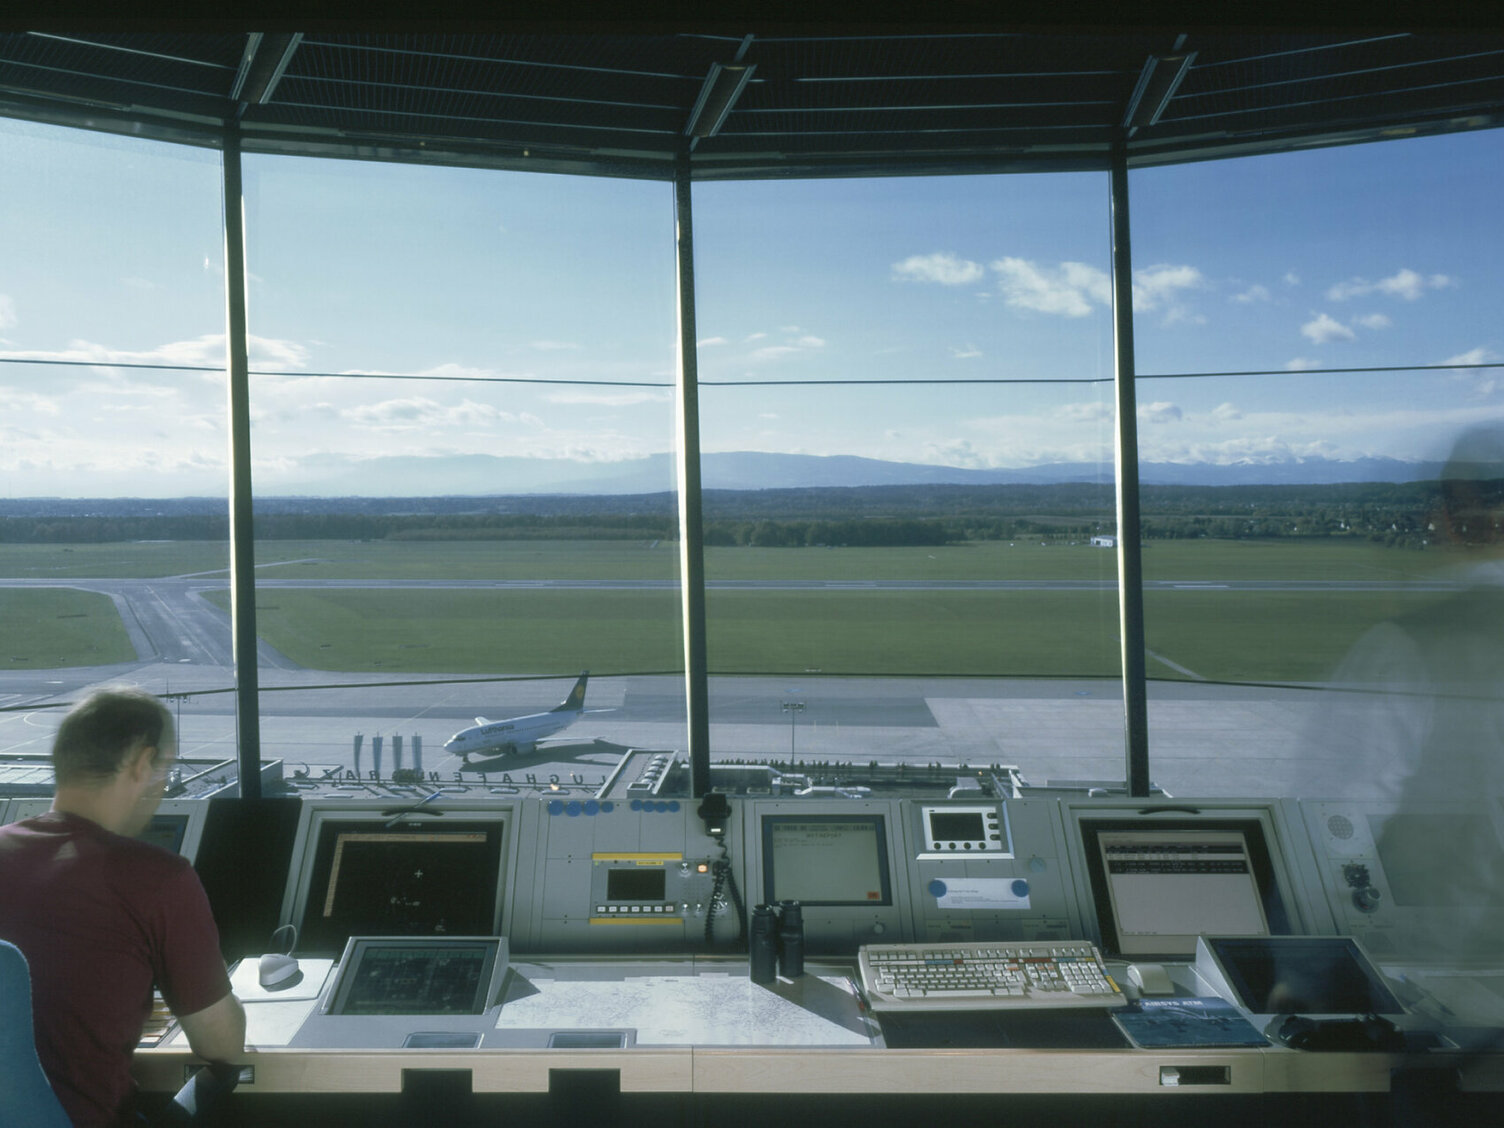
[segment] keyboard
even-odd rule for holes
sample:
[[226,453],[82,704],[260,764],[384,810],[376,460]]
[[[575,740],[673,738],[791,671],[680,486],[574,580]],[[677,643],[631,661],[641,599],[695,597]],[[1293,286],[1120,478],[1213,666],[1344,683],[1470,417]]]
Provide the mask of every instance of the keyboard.
[[1106,971],[1099,951],[1091,943],[1070,941],[1050,943],[879,944],[860,947],[858,963],[863,992],[874,1010],[900,1011],[1006,1009],[1107,1008],[1122,1006],[1127,1000]]

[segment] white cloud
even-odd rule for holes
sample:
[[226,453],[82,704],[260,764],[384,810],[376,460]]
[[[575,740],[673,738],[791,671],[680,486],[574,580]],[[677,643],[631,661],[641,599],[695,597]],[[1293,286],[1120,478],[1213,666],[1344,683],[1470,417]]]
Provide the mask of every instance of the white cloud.
[[[1047,267],[1018,257],[1005,257],[990,264],[1000,276],[1000,291],[1007,305],[1017,308],[1072,317],[1085,317],[1097,306],[1111,306],[1111,279],[1104,270],[1079,262],[1064,262],[1056,267]],[[1201,322],[1205,319],[1194,314],[1176,299],[1184,291],[1203,287],[1206,283],[1199,269],[1188,265],[1157,264],[1134,272],[1133,299],[1136,314],[1164,310],[1166,324],[1182,321]]]
[[720,346],[729,344],[728,338],[717,336],[698,340],[697,347],[704,348]]
[[416,431],[480,426],[489,427],[501,423],[516,423],[520,417],[492,406],[467,399],[455,404],[443,404],[423,396],[412,396],[359,405],[339,411],[340,417],[353,426],[382,431]]
[[1141,421],[1151,424],[1162,424],[1179,421],[1184,417],[1180,406],[1163,400],[1146,405],[1139,406],[1138,416]]
[[963,347],[949,346],[949,350],[953,358],[962,360],[967,359],[974,359],[982,357],[983,353],[974,344],[968,344]]
[[1183,290],[1199,288],[1205,283],[1199,270],[1188,265],[1159,264],[1134,272],[1133,296],[1135,312],[1148,312],[1167,306],[1176,320],[1188,319],[1183,311],[1179,312],[1174,300],[1176,294]]
[[1216,407],[1210,414],[1212,419],[1221,422],[1231,422],[1243,419],[1243,411],[1232,403],[1224,402]]
[[1260,284],[1254,284],[1244,291],[1235,295],[1232,300],[1246,304],[1257,302],[1266,302],[1271,300],[1271,294],[1267,287]]
[[1373,313],[1355,318],[1353,323],[1368,329],[1378,329],[1390,327],[1393,323],[1388,316],[1382,313]]
[[[118,349],[83,340],[72,341],[67,348],[59,350],[18,350],[5,353],[6,358],[16,359],[68,361],[102,366],[137,364],[163,364],[222,369],[225,363],[225,335],[207,334],[197,338],[166,343],[151,349],[135,350]],[[297,342],[253,336],[248,337],[248,350],[251,366],[255,368],[287,369],[305,367],[308,357],[307,349]]]
[[1330,287],[1326,293],[1328,300],[1337,301],[1378,293],[1408,301],[1418,300],[1426,291],[1451,287],[1456,283],[1448,276],[1441,274],[1423,276],[1410,268],[1402,268],[1393,275],[1376,281],[1356,277]]
[[50,415],[60,415],[59,406],[55,398],[31,392],[23,392],[15,388],[0,387],[0,412],[7,416],[13,416],[22,412],[32,412]]
[[1335,340],[1353,340],[1357,336],[1352,330],[1323,312],[1301,326],[1300,333],[1316,344],[1323,344]]
[[1111,285],[1108,275],[1099,269],[1082,263],[1066,262],[1055,268],[1046,268],[1021,258],[1007,257],[993,262],[990,267],[1000,275],[1000,289],[1006,303],[1012,307],[1073,317],[1084,317],[1092,311],[1093,304],[1109,305],[1111,300]]
[[823,348],[827,342],[821,338],[807,335],[799,338],[794,342],[795,346],[801,348]]
[[1486,347],[1478,347],[1452,357],[1442,362],[1445,365],[1480,365],[1500,362],[1504,357],[1490,349]]
[[976,469],[990,468],[993,464],[989,458],[968,440],[962,439],[926,443],[922,457],[925,461],[934,464]]
[[744,338],[743,343],[750,343],[767,337],[767,333],[763,332],[755,332]]
[[1315,359],[1299,357],[1295,357],[1285,363],[1284,367],[1286,371],[1302,371],[1314,369],[1322,367],[1322,363]]
[[9,295],[0,294],[0,329],[13,328],[17,323],[17,316],[14,301]]
[[1293,270],[1288,272],[1283,276],[1282,281],[1288,286],[1297,286],[1301,284],[1301,277]]
[[1116,412],[1112,404],[1098,401],[1090,401],[1064,405],[1056,410],[1055,415],[1060,418],[1075,423],[1085,423],[1109,421],[1114,418]]
[[945,285],[961,285],[975,283],[985,275],[980,263],[960,259],[952,253],[937,253],[928,255],[915,255],[891,266],[893,280],[934,283]]
[[795,346],[787,345],[777,345],[775,346],[768,346],[755,350],[750,354],[749,359],[755,361],[777,360],[803,351]]
[[569,388],[546,393],[541,398],[550,403],[569,405],[592,405],[622,407],[654,402],[672,402],[672,393],[651,390],[629,389],[618,392]]

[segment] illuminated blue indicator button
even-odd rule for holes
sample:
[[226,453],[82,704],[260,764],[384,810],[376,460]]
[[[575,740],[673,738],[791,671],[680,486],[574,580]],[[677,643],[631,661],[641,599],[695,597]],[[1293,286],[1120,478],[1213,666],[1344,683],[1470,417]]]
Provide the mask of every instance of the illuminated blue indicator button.
[[581,814],[581,804],[577,801],[572,801],[567,804],[565,809],[568,816],[572,817],[576,817]]
[[676,812],[680,810],[680,803],[677,801],[669,801],[666,808],[671,812]]
[[633,799],[630,804],[630,809],[634,811],[640,811],[643,806],[642,801],[637,799]]
[[560,800],[556,799],[550,801],[547,807],[548,813],[552,816],[556,816],[564,812],[564,803]]
[[947,891],[946,883],[942,880],[938,879],[932,879],[928,885],[928,890],[931,895],[937,898],[944,896]]
[[584,805],[583,810],[586,815],[593,816],[597,814],[601,808],[599,803],[594,800],[589,800]]
[[668,808],[667,802],[657,801],[653,803],[653,810],[660,813],[665,812]]
[[1016,897],[1023,898],[1029,896],[1030,887],[1028,881],[1020,878],[1013,881],[1012,886],[1012,891]]
[[609,801],[602,801],[599,805],[599,810],[604,813],[611,813],[614,809],[614,803],[608,800]]

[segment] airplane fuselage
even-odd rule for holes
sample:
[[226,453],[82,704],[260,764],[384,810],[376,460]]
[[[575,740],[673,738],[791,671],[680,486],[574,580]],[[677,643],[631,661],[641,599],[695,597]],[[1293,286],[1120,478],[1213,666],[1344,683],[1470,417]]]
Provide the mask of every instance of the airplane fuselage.
[[582,715],[588,671],[581,675],[565,701],[552,710],[504,719],[490,720],[478,717],[475,724],[454,734],[444,745],[446,751],[467,759],[471,756],[491,753],[510,754],[531,751],[537,742],[566,728]]

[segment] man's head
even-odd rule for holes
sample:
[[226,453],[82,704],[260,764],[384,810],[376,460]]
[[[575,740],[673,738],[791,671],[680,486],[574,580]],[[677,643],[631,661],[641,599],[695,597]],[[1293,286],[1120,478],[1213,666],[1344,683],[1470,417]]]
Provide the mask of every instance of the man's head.
[[1486,547],[1495,548],[1504,543],[1504,425],[1492,423],[1470,427],[1459,436],[1442,474],[1440,484],[1440,518],[1438,530],[1450,544],[1474,548]]
[[146,692],[130,689],[103,689],[92,694],[69,711],[56,733],[52,753],[57,793],[94,798],[112,818],[80,811],[122,833],[135,834],[146,825],[161,799],[166,773],[177,751],[172,716],[159,700]]

